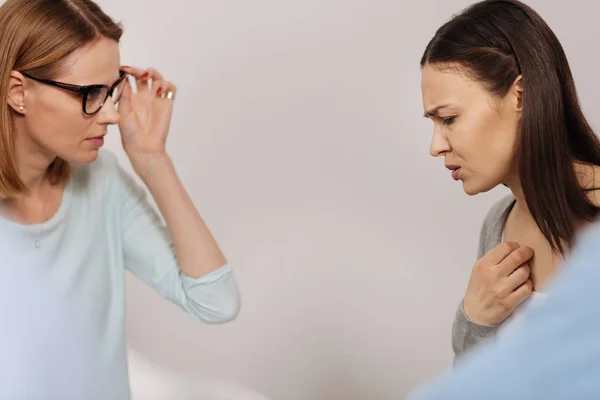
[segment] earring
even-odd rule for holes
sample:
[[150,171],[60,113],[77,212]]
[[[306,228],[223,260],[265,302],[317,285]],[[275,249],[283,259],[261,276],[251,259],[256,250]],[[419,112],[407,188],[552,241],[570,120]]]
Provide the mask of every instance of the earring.
[[19,108],[21,112],[24,111],[24,106],[20,106]]

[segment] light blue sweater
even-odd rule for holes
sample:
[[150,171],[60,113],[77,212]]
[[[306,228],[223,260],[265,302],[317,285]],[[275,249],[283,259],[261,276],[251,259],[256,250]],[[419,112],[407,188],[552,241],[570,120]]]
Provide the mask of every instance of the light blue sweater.
[[[106,151],[101,151],[97,161],[89,165],[75,165],[72,179],[66,184],[60,208],[51,220],[39,225],[22,225],[0,218],[0,256],[3,260],[1,272],[5,279],[10,279],[11,268],[23,269],[38,281],[34,287],[42,282],[60,299],[70,305],[71,322],[85,325],[85,331],[93,333],[83,340],[89,348],[89,368],[94,371],[94,385],[86,398],[96,398],[94,394],[103,399],[129,399],[129,390],[124,326],[125,320],[125,270],[129,270],[166,298],[172,301],[196,318],[208,323],[222,323],[234,318],[240,309],[240,297],[230,267],[226,265],[197,280],[185,276],[179,270],[171,238],[162,220],[147,201],[144,188],[121,169],[114,155]],[[3,326],[10,326],[11,321],[4,319]],[[35,296],[35,293],[22,293],[22,296]],[[44,302],[43,297],[32,302]],[[70,359],[65,353],[65,363]]]

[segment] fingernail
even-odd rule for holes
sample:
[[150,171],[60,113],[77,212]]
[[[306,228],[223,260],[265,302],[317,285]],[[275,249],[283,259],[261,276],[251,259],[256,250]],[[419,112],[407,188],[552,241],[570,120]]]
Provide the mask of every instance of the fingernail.
[[157,92],[157,95],[160,95],[161,94],[163,89],[161,88],[159,88]]
[[149,74],[150,73],[146,72],[142,75],[142,79],[144,79],[148,78]]

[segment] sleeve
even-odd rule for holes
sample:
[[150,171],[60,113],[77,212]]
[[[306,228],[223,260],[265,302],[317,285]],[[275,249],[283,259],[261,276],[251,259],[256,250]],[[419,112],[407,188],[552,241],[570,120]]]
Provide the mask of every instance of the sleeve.
[[240,295],[230,266],[226,265],[198,279],[192,279],[181,272],[177,262],[175,250],[172,239],[161,217],[148,201],[145,188],[136,182],[133,177],[124,171],[115,159],[115,178],[120,196],[124,260],[126,268],[163,296],[178,305],[195,318],[213,324],[228,322],[236,317],[240,308]]
[[485,325],[480,325],[469,320],[464,312],[461,301],[456,313],[452,328],[452,345],[456,360],[467,352],[494,336],[499,326]]
[[600,225],[596,225],[593,232],[575,250],[549,289],[545,301],[525,309],[523,313],[523,322],[517,329],[511,330],[494,342],[487,343],[461,359],[455,366],[454,371],[448,372],[435,381],[414,391],[409,400],[461,399],[466,400],[484,399],[493,400],[513,399],[518,400],[541,399],[555,400],[564,399],[600,399],[600,341],[598,337],[600,330],[600,314],[597,309],[600,302],[600,292],[597,287],[600,276],[598,261],[600,257]]
[[[464,312],[463,305],[461,300],[456,313],[452,328],[452,345],[455,356],[455,361],[469,351],[491,338],[494,337],[500,325],[480,325],[469,320]],[[508,196],[497,203],[490,209],[481,227],[478,248],[477,259],[482,258],[495,243],[492,231],[498,229],[498,224],[503,220],[503,216],[508,205],[512,203],[512,198]],[[501,230],[504,224],[499,224]]]

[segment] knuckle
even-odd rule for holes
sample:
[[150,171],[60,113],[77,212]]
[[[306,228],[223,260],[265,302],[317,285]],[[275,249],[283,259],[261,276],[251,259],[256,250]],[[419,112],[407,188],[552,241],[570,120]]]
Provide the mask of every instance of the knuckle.
[[521,247],[518,251],[520,257],[521,257],[526,260],[530,258],[531,254],[531,252],[530,248],[526,247]]
[[529,260],[530,257],[528,255],[525,250],[519,249],[513,253],[513,257],[514,261],[518,263],[518,264],[522,264]]
[[509,300],[505,298],[503,299],[502,299],[498,302],[498,306],[499,306],[503,314],[511,311],[513,307],[510,300]]
[[501,289],[496,285],[490,285],[489,290],[489,292],[492,298],[496,300],[501,302],[503,298]]
[[520,254],[526,259],[528,259],[532,257],[533,255],[533,249],[527,246],[524,246],[519,249]]
[[474,275],[478,277],[478,279],[488,282],[493,281],[494,275],[494,269],[490,268],[483,264],[480,264],[473,272]]
[[498,274],[492,269],[488,269],[482,273],[482,279],[488,287],[489,286],[493,286],[498,280]]
[[518,265],[521,264],[521,258],[517,252],[514,252],[510,254],[506,259],[507,262],[514,265]]
[[501,250],[504,252],[508,252],[513,250],[512,246],[512,242],[504,242],[499,245],[500,250]]

